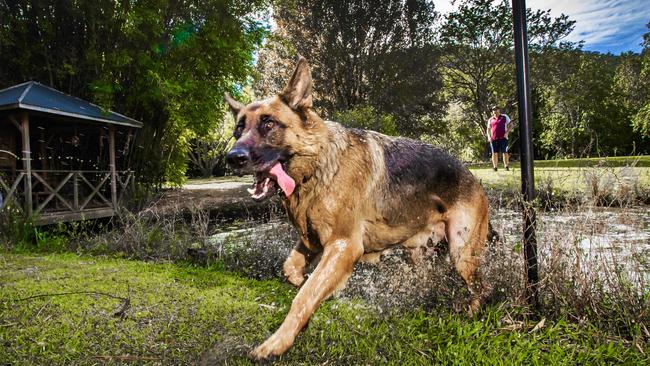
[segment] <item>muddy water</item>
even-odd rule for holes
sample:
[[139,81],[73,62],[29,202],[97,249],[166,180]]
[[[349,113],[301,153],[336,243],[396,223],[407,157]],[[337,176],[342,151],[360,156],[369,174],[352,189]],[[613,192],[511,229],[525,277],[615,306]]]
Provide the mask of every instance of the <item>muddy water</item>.
[[[650,207],[617,208],[586,207],[582,210],[567,212],[545,212],[538,215],[537,235],[541,262],[548,265],[549,261],[560,254],[574,259],[573,269],[583,272],[592,272],[596,275],[605,276],[611,271],[621,271],[640,285],[650,286]],[[521,241],[522,219],[520,213],[515,211],[500,211],[493,214],[495,227],[502,234],[505,242],[517,246]]]
[[[647,207],[627,208],[608,208],[586,207],[577,211],[546,212],[539,214],[537,231],[541,276],[549,281],[566,281],[587,282],[601,279],[604,283],[625,278],[642,291],[650,287],[650,212]],[[345,289],[336,295],[345,298],[359,297],[380,308],[414,306],[434,307],[442,304],[460,309],[466,302],[468,294],[462,281],[452,268],[446,250],[442,248],[420,262],[413,263],[407,251],[397,248],[383,256],[378,264],[358,263]],[[228,266],[257,278],[279,277],[283,262],[297,238],[296,232],[284,221],[279,220],[268,223],[250,223],[212,236],[207,241]],[[524,280],[523,255],[521,248],[521,213],[513,210],[499,210],[491,214],[492,225],[501,237],[500,242],[491,244],[485,254],[482,274],[492,300],[521,295]]]

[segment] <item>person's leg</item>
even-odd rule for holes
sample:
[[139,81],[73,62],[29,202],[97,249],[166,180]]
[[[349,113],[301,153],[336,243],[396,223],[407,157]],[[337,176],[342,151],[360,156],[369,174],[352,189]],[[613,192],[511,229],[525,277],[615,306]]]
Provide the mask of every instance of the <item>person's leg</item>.
[[490,147],[491,153],[491,158],[494,171],[498,170],[497,169],[498,161],[498,152],[497,148],[498,148],[496,140],[492,140],[488,142]]
[[506,170],[510,170],[509,166],[510,160],[510,155],[508,152],[508,139],[506,138],[504,139],[503,140],[503,164],[506,168]]

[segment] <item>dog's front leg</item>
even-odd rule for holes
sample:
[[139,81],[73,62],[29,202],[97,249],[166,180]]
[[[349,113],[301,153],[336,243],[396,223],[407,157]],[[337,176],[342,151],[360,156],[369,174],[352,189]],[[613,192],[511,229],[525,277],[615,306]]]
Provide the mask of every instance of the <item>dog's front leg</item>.
[[261,345],[252,351],[251,355],[254,359],[261,360],[273,356],[281,355],[292,345],[297,335],[307,322],[317,307],[335,291],[346,283],[352,272],[354,265],[364,252],[361,240],[337,239],[324,246],[322,257],[317,267],[301,288],[292,303],[291,309],[279,329]]
[[315,256],[303,243],[299,238],[297,243],[285,261],[283,267],[283,272],[288,281],[297,287],[301,286],[305,280],[305,274],[306,268]]

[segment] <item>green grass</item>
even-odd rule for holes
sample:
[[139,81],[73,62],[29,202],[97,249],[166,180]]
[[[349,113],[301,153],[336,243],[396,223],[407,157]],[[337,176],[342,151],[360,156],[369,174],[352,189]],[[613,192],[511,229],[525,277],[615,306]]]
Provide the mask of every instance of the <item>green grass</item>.
[[[644,155],[640,156],[630,156],[608,157],[585,158],[565,159],[543,160],[534,160],[534,168],[568,168],[591,167],[623,167],[627,166],[638,167],[650,167],[650,155]],[[491,162],[485,162],[478,164],[472,164],[473,167],[480,168],[491,168]],[[512,162],[511,166],[519,169],[520,163],[518,162]]]
[[[550,168],[546,167],[535,167],[534,174],[536,188],[547,187],[567,192],[584,192],[591,189],[590,178],[596,178],[600,185],[606,185],[610,188],[627,179],[637,182],[640,187],[650,187],[650,168],[644,167],[623,168],[615,167]],[[505,188],[519,190],[521,186],[521,171],[518,166],[513,166],[506,172],[501,164],[495,173],[492,168],[470,168],[473,174],[480,179],[483,185],[488,188]]]
[[[607,188],[611,188],[624,181],[628,183],[635,182],[641,187],[650,187],[650,156],[632,156],[628,157],[613,157],[574,159],[538,160],[534,161],[534,173],[536,187],[544,187],[573,193],[591,190],[594,179]],[[521,189],[521,171],[519,162],[510,163],[510,170],[506,172],[500,159],[497,173],[493,171],[491,163],[471,164],[470,169],[482,182],[487,188],[496,188]]]
[[[245,355],[251,347],[264,340],[282,322],[296,290],[279,281],[257,281],[226,272],[217,267],[205,268],[171,264],[156,264],[112,258],[79,256],[72,254],[4,254],[0,255],[0,364],[40,365],[115,364],[130,360],[138,364],[189,364],[201,359],[218,364],[251,364]],[[380,312],[361,302],[336,299],[326,302],[315,315],[289,352],[277,361],[279,365],[350,364],[395,364],[406,365],[451,364],[467,365],[482,364],[640,364],[650,362],[636,347],[620,339],[603,334],[586,320],[577,325],[561,320],[547,321],[541,329],[533,330],[535,322],[508,321],[515,311],[492,307],[475,319],[445,310],[427,312],[415,309]],[[124,317],[113,316],[124,305],[122,300],[98,294],[72,294],[24,299],[36,295],[77,292],[79,291],[102,293],[130,299],[130,305]]]

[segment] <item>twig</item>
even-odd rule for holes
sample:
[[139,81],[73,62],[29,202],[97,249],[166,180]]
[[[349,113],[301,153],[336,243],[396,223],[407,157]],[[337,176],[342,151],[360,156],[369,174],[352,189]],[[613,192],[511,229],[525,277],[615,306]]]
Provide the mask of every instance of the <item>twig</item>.
[[425,352],[413,346],[411,348],[423,356],[428,359],[432,359],[432,356]]
[[75,295],[79,294],[90,295],[99,295],[121,300],[123,303],[121,308],[113,313],[113,317],[119,317],[124,318],[126,312],[130,306],[130,299],[106,293],[93,291],[74,291],[72,292],[67,292],[47,294],[40,294],[18,299],[14,300],[16,302],[24,301],[37,298],[51,297],[58,296]]
[[262,304],[264,303],[258,303],[258,306],[261,307],[266,308],[272,310],[278,309],[277,308],[277,307],[272,305]]
[[108,355],[96,355],[91,357],[97,359],[111,360],[115,359],[123,361],[127,361],[150,360],[161,360],[161,357],[145,356],[123,355],[114,356]]
[[51,302],[51,300],[50,300],[42,306],[34,317],[34,318],[38,318],[45,307],[47,307]]

